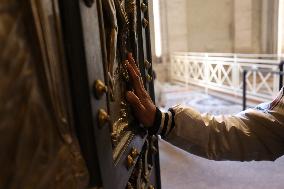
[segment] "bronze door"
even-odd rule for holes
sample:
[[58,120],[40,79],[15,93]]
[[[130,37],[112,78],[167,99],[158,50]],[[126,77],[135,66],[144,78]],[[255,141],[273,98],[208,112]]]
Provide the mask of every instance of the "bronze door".
[[60,6],[63,28],[63,35],[70,79],[76,131],[90,175],[90,185],[106,188],[160,188],[159,160],[158,151],[158,142],[156,136],[148,136],[147,132],[135,119],[125,98],[125,92],[132,89],[124,62],[128,52],[132,52],[141,71],[146,88],[154,101],[154,94],[152,74],[149,21],[147,1],[129,0],[60,0]]

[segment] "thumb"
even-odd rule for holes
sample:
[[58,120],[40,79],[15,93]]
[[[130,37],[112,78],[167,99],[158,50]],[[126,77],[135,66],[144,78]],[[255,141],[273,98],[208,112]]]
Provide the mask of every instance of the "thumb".
[[126,98],[127,100],[131,105],[135,111],[137,113],[141,113],[143,111],[144,107],[141,103],[139,99],[133,92],[129,91],[126,94]]

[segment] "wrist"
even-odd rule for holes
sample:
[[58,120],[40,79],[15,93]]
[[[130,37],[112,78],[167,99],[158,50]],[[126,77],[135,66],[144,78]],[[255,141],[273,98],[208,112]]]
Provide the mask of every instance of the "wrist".
[[162,117],[163,113],[159,110],[160,109],[156,107],[154,119],[153,123],[149,129],[148,130],[151,135],[153,135],[157,134],[159,130],[161,125]]

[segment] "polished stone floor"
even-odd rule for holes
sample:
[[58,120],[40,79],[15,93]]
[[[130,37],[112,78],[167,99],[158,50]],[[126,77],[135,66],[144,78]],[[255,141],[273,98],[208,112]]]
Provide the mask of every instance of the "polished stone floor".
[[[274,162],[269,162],[265,161],[259,162],[241,162],[223,161],[219,162],[209,160],[195,156],[184,151],[163,140],[160,140],[160,160],[161,166],[162,188],[165,189],[205,189],[209,188],[216,189],[284,189],[284,157],[280,158]],[[201,91],[197,91],[177,86],[172,86],[167,84],[161,86],[162,92],[157,90],[160,94],[160,104],[164,110],[176,104],[182,104],[193,107],[203,113],[208,112],[215,115],[222,114],[233,114],[241,111],[241,105],[230,102],[217,97],[205,94]]]
[[160,139],[159,148],[160,146],[160,161],[161,167],[162,189],[284,189],[284,157],[280,158],[274,162],[238,162],[226,161],[218,162],[204,159],[188,153]]

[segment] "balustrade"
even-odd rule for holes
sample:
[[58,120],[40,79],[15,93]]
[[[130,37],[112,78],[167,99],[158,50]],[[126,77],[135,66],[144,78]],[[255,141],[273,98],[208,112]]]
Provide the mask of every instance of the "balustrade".
[[248,71],[246,75],[247,93],[247,98],[260,101],[266,101],[274,98],[279,90],[279,76],[271,73],[268,71],[279,71],[279,66],[281,62],[282,56],[279,56],[271,54],[245,54],[211,53],[185,53],[179,52],[171,54],[170,75],[171,81],[188,85],[195,85],[203,87],[206,89],[210,89],[238,96],[242,96],[243,83],[242,78],[243,70],[257,69],[258,70],[265,70],[265,72],[257,71]]

